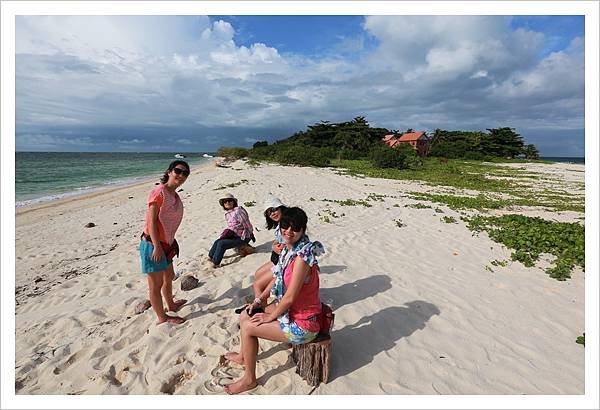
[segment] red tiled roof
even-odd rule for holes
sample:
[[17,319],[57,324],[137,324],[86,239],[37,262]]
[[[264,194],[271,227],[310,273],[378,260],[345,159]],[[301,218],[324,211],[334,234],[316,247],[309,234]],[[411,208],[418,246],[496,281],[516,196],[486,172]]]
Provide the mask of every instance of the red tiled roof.
[[422,131],[420,132],[416,132],[406,133],[401,136],[398,140],[398,141],[403,142],[411,141],[415,141],[419,139],[423,136],[424,136],[424,132]]

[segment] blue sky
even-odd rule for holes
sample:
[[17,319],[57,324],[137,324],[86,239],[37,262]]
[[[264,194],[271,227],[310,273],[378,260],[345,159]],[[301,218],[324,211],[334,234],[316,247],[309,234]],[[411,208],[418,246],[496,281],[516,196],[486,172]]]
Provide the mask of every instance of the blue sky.
[[276,141],[323,120],[337,122],[363,116],[374,126],[391,129],[446,130],[478,130],[506,126],[513,127],[546,156],[584,156],[584,16],[230,16],[16,16],[16,149],[20,151],[214,151],[221,146],[250,146],[258,140]]

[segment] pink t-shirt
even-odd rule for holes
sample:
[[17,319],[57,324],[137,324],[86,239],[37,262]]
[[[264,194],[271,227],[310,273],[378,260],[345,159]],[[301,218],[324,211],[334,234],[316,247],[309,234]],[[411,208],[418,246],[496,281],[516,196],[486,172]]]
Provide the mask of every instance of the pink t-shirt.
[[[169,191],[164,184],[160,184],[149,193],[147,202],[148,206],[155,203],[159,206],[158,221],[158,229],[160,241],[168,243],[170,246],[174,241],[176,232],[180,224],[183,217],[183,204],[179,196],[176,192]],[[147,209],[145,218],[144,231],[148,236],[150,234],[149,225],[149,213]]]
[[[295,301],[289,309],[289,318],[303,329],[313,332],[317,332],[321,329],[318,321],[308,320],[313,317],[321,313],[321,306],[319,290],[320,283],[319,278],[319,268],[316,263],[311,268],[299,293]],[[293,267],[297,259],[297,255],[288,265],[284,272],[284,282],[286,289],[292,278]]]

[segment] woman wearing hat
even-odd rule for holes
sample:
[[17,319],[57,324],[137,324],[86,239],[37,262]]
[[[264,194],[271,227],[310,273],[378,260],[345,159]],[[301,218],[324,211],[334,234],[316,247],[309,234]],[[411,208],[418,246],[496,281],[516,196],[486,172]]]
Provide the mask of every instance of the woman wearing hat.
[[226,250],[247,245],[251,240],[255,241],[253,231],[253,227],[249,219],[248,213],[242,206],[238,206],[238,201],[232,194],[227,193],[218,201],[226,212],[225,219],[227,223],[227,227],[220,236],[213,244],[209,252],[208,257],[215,268],[219,267]]
[[265,203],[265,209],[264,214],[266,221],[266,229],[274,229],[275,238],[272,244],[272,251],[270,260],[266,262],[257,269],[254,275],[255,276],[253,286],[255,298],[253,303],[249,308],[249,314],[253,310],[259,307],[264,307],[269,296],[271,287],[273,283],[274,279],[272,272],[273,266],[277,264],[281,251],[286,244],[279,230],[279,223],[282,213],[287,207],[280,199],[272,196],[267,199]]

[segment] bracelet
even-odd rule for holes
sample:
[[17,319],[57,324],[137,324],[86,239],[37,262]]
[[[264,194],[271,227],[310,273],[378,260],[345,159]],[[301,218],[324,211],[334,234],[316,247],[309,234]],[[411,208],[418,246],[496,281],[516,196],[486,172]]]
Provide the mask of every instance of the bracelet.
[[261,299],[257,297],[257,298],[254,299],[253,303],[259,304],[260,305],[262,304],[262,300]]

